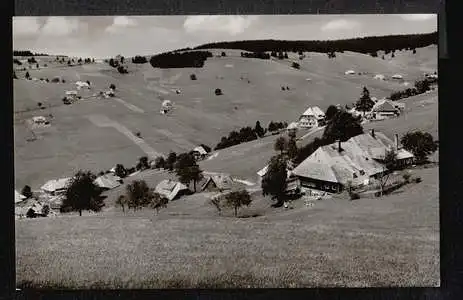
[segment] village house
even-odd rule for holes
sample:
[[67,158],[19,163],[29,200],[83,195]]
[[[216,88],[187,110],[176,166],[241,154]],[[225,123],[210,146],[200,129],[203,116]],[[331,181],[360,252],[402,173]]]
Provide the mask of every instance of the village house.
[[22,202],[25,198],[26,200],[26,197],[18,192],[19,191],[15,190],[15,203],[17,203]]
[[117,187],[120,186],[123,182],[121,178],[113,174],[109,173],[110,174],[105,174],[96,178],[94,182],[99,187],[104,190],[109,190]]
[[294,122],[290,123],[286,129],[288,134],[289,135],[298,133],[297,132],[298,128],[298,124],[297,122]]
[[171,201],[189,192],[189,190],[187,186],[179,182],[173,180],[167,179],[162,181],[156,186],[155,191],[156,192],[162,196],[167,198],[170,202]]
[[197,146],[199,147],[195,147],[192,151],[193,157],[194,155],[195,160],[200,160],[205,159],[208,153],[202,146]]
[[299,120],[299,126],[303,128],[311,128],[316,127],[323,124],[325,119],[325,114],[319,107],[315,106],[313,107],[309,107],[301,116]]
[[221,192],[233,189],[234,185],[234,181],[233,180],[229,175],[223,174],[213,174],[215,175],[205,176],[199,183],[200,187],[200,191],[209,192]]
[[376,179],[389,171],[383,164],[387,151],[394,151],[396,154],[397,163],[404,167],[411,164],[414,158],[411,153],[399,147],[397,135],[395,143],[382,133],[372,130],[371,133],[366,133],[353,137],[345,142],[339,141],[335,143],[320,147],[292,171],[299,179],[303,189],[312,189],[335,193],[341,192],[348,185],[356,187],[370,184],[372,180]]
[[400,105],[399,103],[394,103],[393,101],[385,99],[381,99],[376,102],[372,109],[370,114],[372,119],[384,119],[394,117],[396,117],[400,115],[400,108],[398,107],[403,107],[404,109],[404,105]]
[[54,179],[47,182],[40,188],[41,190],[42,191],[48,195],[55,196],[61,194],[65,192],[68,185],[71,182],[72,178],[62,178],[56,180]]

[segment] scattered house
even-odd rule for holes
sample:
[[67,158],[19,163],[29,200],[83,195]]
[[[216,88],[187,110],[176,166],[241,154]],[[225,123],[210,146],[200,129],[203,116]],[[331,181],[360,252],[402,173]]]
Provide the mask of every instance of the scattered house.
[[73,90],[69,91],[66,91],[65,94],[65,100],[69,102],[72,102],[77,101],[78,97],[78,95],[77,91]]
[[46,118],[42,116],[34,116],[32,119],[32,121],[36,124],[47,124],[47,122],[48,122]]
[[22,202],[25,198],[26,200],[26,197],[18,192],[19,191],[15,190],[15,203],[17,203]]
[[43,205],[35,199],[31,198],[19,203],[15,206],[15,217],[18,218],[22,218],[27,217],[29,211],[32,211],[33,215],[38,216],[43,216],[42,209],[43,209]]
[[374,76],[374,79],[381,80],[385,80],[385,76],[381,74],[378,74]]
[[311,155],[293,170],[294,174],[299,177],[302,187],[306,189],[312,189],[335,193],[341,192],[348,184],[357,187],[370,184],[372,179],[374,179],[388,171],[382,163],[387,152],[391,150],[395,150],[397,154],[398,163],[404,166],[410,165],[413,161],[413,154],[403,149],[399,148],[397,134],[395,143],[383,134],[372,130],[371,133],[367,133],[355,136],[345,142],[338,141],[332,144],[320,147]]
[[316,127],[322,124],[319,123],[323,123],[325,119],[325,114],[319,107],[315,106],[313,107],[309,107],[301,116],[299,120],[299,126],[305,128],[309,128]]
[[205,159],[208,153],[202,146],[198,146],[193,149],[192,152],[196,160],[200,160]]
[[289,134],[294,133],[295,135],[298,129],[298,127],[299,127],[297,122],[294,122],[290,123],[286,129],[288,133]]
[[59,196],[55,196],[48,199],[46,203],[49,205],[50,209],[55,210],[60,210],[61,206],[63,202],[64,196],[62,195],[57,195]]
[[66,191],[67,185],[71,182],[72,178],[62,178],[56,180],[54,179],[47,182],[40,188],[42,191],[49,195],[55,196],[61,194],[62,194]]
[[401,80],[403,79],[403,76],[399,74],[394,74],[392,77],[392,79]]
[[354,70],[347,70],[345,73],[345,75],[352,75],[356,73]]
[[222,192],[227,190],[231,190],[235,185],[233,180],[229,175],[223,174],[213,174],[215,175],[205,176],[201,182],[199,183],[200,187],[200,191],[205,191],[209,192],[216,191]]
[[177,198],[186,193],[188,193],[189,190],[187,186],[179,182],[168,179],[162,181],[156,186],[155,191],[156,192],[160,194],[161,196],[165,197],[170,201],[171,201]]
[[104,190],[109,190],[117,187],[121,185],[123,182],[121,178],[117,176],[110,173],[109,174],[105,174],[96,178],[94,182],[97,185]]
[[76,84],[78,90],[82,89],[83,88],[90,89],[90,85],[86,82],[81,81],[77,81]]
[[396,105],[393,101],[385,99],[381,99],[376,102],[371,111],[371,115],[373,119],[383,119],[388,118],[395,117],[400,115],[400,110],[396,107],[399,105]]
[[437,80],[438,79],[438,75],[436,74],[425,74],[425,77],[429,79]]
[[164,100],[162,103],[160,113],[163,114],[167,114],[172,108],[172,102],[169,100]]

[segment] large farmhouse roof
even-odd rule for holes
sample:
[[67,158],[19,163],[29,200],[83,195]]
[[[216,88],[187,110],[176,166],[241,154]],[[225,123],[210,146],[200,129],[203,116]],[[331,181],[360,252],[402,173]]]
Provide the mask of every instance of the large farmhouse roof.
[[397,111],[397,109],[393,102],[389,100],[385,99],[381,99],[376,102],[372,109],[372,111],[377,112],[386,112]]
[[121,185],[121,178],[115,175],[111,174],[104,174],[106,175],[99,176],[99,177],[95,179],[94,183],[99,186],[99,187],[108,189],[112,189]]
[[[374,135],[369,133],[358,135],[341,144],[341,151],[339,151],[339,144],[335,143],[320,147],[311,155],[294,169],[293,173],[298,176],[316,179],[322,181],[345,184],[350,181],[354,184],[363,182],[364,179],[384,171],[383,165],[377,161],[384,158],[387,151],[394,149],[395,145],[393,141],[380,132],[375,132]],[[397,159],[413,158],[413,154],[403,149],[397,151]]]
[[73,178],[62,178],[55,180],[57,179],[50,180],[44,184],[41,188],[44,191],[49,192],[53,192],[64,189],[71,180]]
[[165,197],[170,201],[174,199],[180,191],[189,189],[188,188],[188,187],[183,184],[179,182],[167,179],[162,181],[156,186],[155,191],[161,195]]

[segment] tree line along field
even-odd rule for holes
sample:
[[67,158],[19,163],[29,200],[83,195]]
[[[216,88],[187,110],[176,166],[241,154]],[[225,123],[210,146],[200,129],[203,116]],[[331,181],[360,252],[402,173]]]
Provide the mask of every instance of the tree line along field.
[[[397,51],[394,58],[381,59],[358,53],[338,53],[335,59],[329,59],[325,54],[309,53],[301,63],[301,70],[292,69],[290,62],[296,54],[290,53],[287,60],[264,60],[240,57],[240,50],[220,49],[210,50],[216,55],[225,50],[227,57],[208,57],[203,68],[155,69],[147,63],[139,65],[128,62],[129,74],[121,74],[107,64],[99,63],[70,67],[56,64],[53,57],[37,57],[39,64],[49,64],[46,68],[28,70],[31,76],[35,78],[60,76],[67,81],[59,84],[25,81],[23,72],[16,72],[20,79],[14,81],[15,131],[16,162],[27,160],[27,164],[16,163],[17,186],[28,184],[36,188],[49,178],[65,176],[73,166],[79,166],[97,171],[106,170],[120,162],[129,164],[137,160],[141,153],[140,148],[120,133],[111,128],[97,127],[88,120],[87,115],[103,115],[133,131],[140,131],[145,142],[159,152],[166,154],[170,151],[187,151],[198,144],[203,143],[213,147],[232,130],[254,124],[258,120],[265,126],[271,121],[295,121],[308,106],[317,105],[325,109],[331,104],[351,104],[357,100],[364,85],[368,87],[373,97],[381,98],[406,87],[394,81],[379,81],[371,78],[377,73],[386,75],[403,71],[404,80],[412,83],[424,73],[437,69],[436,46],[417,49],[416,55],[406,51]],[[84,97],[109,87],[110,82],[116,84],[116,97],[140,109],[143,113],[133,111],[122,103],[111,99],[97,100],[92,98],[69,106],[63,105],[61,101],[65,90],[74,89],[76,80],[91,81],[92,90],[82,92]],[[28,143],[24,140],[30,133],[21,123],[35,115],[48,115],[50,112],[54,117],[50,129],[43,130],[38,141]],[[165,98],[174,102],[174,109],[171,115],[165,116],[159,114],[160,105]],[[348,76],[343,74],[348,68],[368,74]],[[24,110],[37,108],[37,101],[52,108],[23,112]],[[90,133],[96,137],[105,136],[98,144],[86,137]],[[55,156],[54,163],[44,162],[40,157]],[[220,96],[214,95],[215,88],[220,88],[224,93]],[[72,137],[56,132],[73,131]],[[289,91],[282,91],[280,86],[289,86]],[[197,80],[189,79],[192,73],[197,75]],[[177,88],[182,93],[176,94]],[[69,156],[75,157],[71,162]]]

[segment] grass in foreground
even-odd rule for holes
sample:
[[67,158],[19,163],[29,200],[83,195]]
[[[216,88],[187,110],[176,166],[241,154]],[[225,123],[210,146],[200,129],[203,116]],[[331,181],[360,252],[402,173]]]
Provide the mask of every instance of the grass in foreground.
[[[67,216],[51,219],[24,220],[17,222],[17,283],[22,287],[109,288],[276,287],[304,287],[435,286],[439,285],[438,168],[417,170],[415,175],[423,177],[423,182],[388,197],[350,201],[335,199],[317,202],[314,208],[300,208],[253,218],[218,218],[212,207],[201,215],[192,214],[180,217],[156,215],[149,210],[123,216],[117,214],[79,217]],[[182,206],[178,205],[175,209],[181,212]]]

